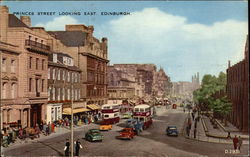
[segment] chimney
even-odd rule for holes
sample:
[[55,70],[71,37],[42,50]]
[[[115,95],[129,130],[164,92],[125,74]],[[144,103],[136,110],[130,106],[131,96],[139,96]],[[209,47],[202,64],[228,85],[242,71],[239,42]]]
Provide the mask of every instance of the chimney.
[[8,41],[7,40],[7,31],[8,27],[9,15],[9,10],[7,6],[0,6],[0,40],[4,42]]
[[31,27],[31,21],[29,16],[22,16],[21,15],[20,20],[29,27]]
[[230,59],[228,62],[228,68],[232,67],[231,66]]

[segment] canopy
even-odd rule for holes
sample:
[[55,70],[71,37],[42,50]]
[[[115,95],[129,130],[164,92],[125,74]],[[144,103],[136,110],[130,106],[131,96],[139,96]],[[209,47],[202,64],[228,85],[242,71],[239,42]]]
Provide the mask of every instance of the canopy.
[[[76,108],[74,109],[73,110],[73,114],[82,112],[91,111],[89,109],[85,108]],[[71,115],[71,108],[63,108],[63,114],[66,115]]]
[[98,110],[102,108],[98,105],[94,104],[91,104],[86,106],[92,110]]

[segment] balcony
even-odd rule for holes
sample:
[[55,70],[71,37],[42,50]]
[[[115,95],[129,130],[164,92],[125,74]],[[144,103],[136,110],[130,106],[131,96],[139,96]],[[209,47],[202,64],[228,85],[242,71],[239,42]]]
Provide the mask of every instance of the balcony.
[[34,41],[30,40],[25,40],[25,45],[27,49],[32,50],[38,52],[45,53],[49,53],[50,49],[50,46]]

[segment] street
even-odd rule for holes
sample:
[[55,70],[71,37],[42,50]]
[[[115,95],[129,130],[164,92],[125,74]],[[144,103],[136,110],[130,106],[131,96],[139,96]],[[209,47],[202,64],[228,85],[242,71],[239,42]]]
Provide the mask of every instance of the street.
[[[138,136],[131,140],[119,140],[114,137],[118,135],[117,131],[121,130],[121,122],[118,126],[114,125],[112,130],[103,132],[104,138],[103,142],[90,142],[86,141],[83,138],[86,131],[91,128],[98,128],[99,126],[95,124],[76,129],[74,133],[75,139],[79,138],[84,148],[80,150],[80,155],[87,156],[160,156],[186,157],[203,156],[209,156],[213,157],[218,156],[234,156],[231,154],[225,154],[225,150],[232,150],[234,146],[227,144],[221,144],[202,142],[191,140],[186,138],[182,136],[182,129],[184,120],[187,116],[187,112],[183,114],[183,110],[181,108],[177,109],[167,109],[164,107],[156,108],[157,116],[154,118],[152,126],[146,130],[145,130]],[[70,133],[66,133],[56,137],[52,137],[48,139],[43,139],[30,143],[17,146],[14,148],[8,148],[4,153],[4,155],[9,156],[63,156],[65,151],[63,151],[66,139],[66,138],[70,138]],[[165,130],[168,125],[176,125],[180,133],[179,137],[170,137],[166,135]],[[246,154],[248,145],[244,145],[242,149],[243,154]]]

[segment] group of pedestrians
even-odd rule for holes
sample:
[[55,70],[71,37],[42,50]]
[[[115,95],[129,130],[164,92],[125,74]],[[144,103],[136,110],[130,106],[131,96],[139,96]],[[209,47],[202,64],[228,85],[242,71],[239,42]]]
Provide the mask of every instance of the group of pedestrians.
[[187,120],[186,131],[187,136],[190,136],[190,134],[192,126],[192,120],[194,123],[194,127],[193,132],[194,138],[196,138],[197,132],[197,125],[200,120],[200,115],[199,111],[196,117],[197,110],[195,109],[193,109],[191,113],[191,116],[189,112],[189,116]]
[[[81,148],[83,148],[81,144],[79,139],[77,139],[74,143],[75,147],[74,145],[74,149],[75,151],[74,156],[79,156],[79,152]],[[66,141],[64,149],[65,155],[66,157],[70,156],[70,144],[69,139],[66,139]]]
[[243,141],[240,135],[238,138],[235,134],[235,138],[234,136],[233,141],[234,149],[237,150],[238,148],[239,152],[243,143]]

